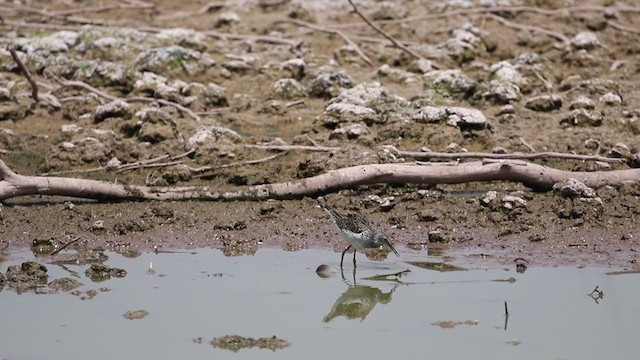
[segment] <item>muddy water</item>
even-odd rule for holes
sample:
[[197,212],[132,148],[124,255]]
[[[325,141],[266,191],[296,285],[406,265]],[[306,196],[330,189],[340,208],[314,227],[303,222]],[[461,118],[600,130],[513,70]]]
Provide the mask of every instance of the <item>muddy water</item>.
[[[640,311],[640,274],[611,275],[615,269],[595,268],[529,268],[524,274],[508,269],[437,272],[394,259],[376,263],[361,256],[355,278],[350,268],[341,276],[339,272],[328,278],[320,278],[314,271],[322,263],[336,268],[340,254],[323,250],[284,251],[273,249],[260,249],[255,256],[226,257],[218,250],[204,249],[174,253],[146,253],[132,259],[110,252],[107,265],[127,269],[127,277],[94,283],[83,274],[88,266],[59,266],[48,264],[49,278],[74,277],[84,283],[80,291],[97,290],[96,298],[84,300],[70,294],[45,295],[29,293],[17,294],[6,287],[0,293],[0,359],[112,359],[117,358],[266,359],[411,358],[560,359],[637,359],[637,327]],[[291,343],[289,347],[274,351],[256,348],[241,349],[236,353],[210,345],[209,340],[225,335],[240,335],[254,338],[276,336]],[[9,265],[32,259],[31,252],[14,248],[5,253],[2,271]],[[366,279],[372,276],[397,272],[407,269],[412,271],[398,279],[378,280]],[[122,315],[129,310],[145,310],[150,313],[142,319],[128,320]],[[596,286],[605,293],[601,300],[587,296]],[[419,257],[405,247],[402,259]],[[505,317],[505,300],[511,316]],[[148,272],[151,262],[155,273]]]

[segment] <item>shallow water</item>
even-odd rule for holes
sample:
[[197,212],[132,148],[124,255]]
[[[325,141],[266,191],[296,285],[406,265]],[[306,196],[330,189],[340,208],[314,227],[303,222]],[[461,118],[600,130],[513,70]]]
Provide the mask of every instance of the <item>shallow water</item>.
[[[0,359],[103,359],[126,358],[155,359],[276,359],[413,358],[484,359],[638,359],[638,321],[640,317],[640,274],[606,275],[616,269],[590,268],[530,268],[522,274],[502,269],[442,272],[427,270],[390,258],[384,262],[374,262],[359,254],[355,288],[351,270],[322,279],[314,272],[317,266],[324,263],[336,268],[341,254],[324,250],[289,252],[273,249],[260,249],[255,256],[226,257],[217,249],[202,249],[175,253],[145,253],[133,259],[110,253],[107,265],[127,269],[128,276],[95,284],[83,275],[88,266],[61,267],[47,264],[50,279],[75,276],[84,284],[83,291],[108,287],[110,291],[99,291],[95,299],[83,300],[70,294],[40,295],[29,293],[17,294],[6,287],[0,293]],[[257,338],[275,335],[290,342],[290,347],[275,351],[254,348],[240,350],[236,353],[209,345],[210,339],[225,335],[238,335]],[[34,258],[28,251],[10,251],[0,269]],[[412,270],[397,281],[367,280],[371,276],[406,270]],[[141,320],[127,320],[122,316],[127,310],[146,309],[150,314]],[[433,324],[441,321],[468,322],[449,329]],[[605,296],[597,301],[587,295],[598,285]],[[151,261],[156,274],[147,273]],[[514,277],[516,282],[494,281]],[[504,301],[511,315],[505,318]],[[202,336],[202,343],[193,342]]]

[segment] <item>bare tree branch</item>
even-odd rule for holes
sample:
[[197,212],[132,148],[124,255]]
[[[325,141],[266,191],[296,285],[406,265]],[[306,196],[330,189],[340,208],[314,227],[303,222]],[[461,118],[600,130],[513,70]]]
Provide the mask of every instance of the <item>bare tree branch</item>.
[[115,201],[132,200],[197,200],[220,201],[280,199],[293,199],[308,196],[317,196],[357,186],[383,183],[390,184],[453,184],[483,181],[505,181],[520,182],[529,187],[539,190],[551,190],[554,184],[573,178],[592,188],[598,188],[606,185],[617,186],[627,182],[637,182],[640,178],[640,169],[588,172],[579,172],[565,171],[523,161],[513,161],[507,160],[486,162],[479,161],[450,165],[433,163],[430,167],[414,164],[371,164],[337,169],[312,177],[280,183],[262,185],[246,186],[227,191],[212,189],[208,186],[155,187],[119,184],[102,181],[57,177],[24,176],[15,173],[0,159],[0,201],[14,197],[29,195],[51,195]]

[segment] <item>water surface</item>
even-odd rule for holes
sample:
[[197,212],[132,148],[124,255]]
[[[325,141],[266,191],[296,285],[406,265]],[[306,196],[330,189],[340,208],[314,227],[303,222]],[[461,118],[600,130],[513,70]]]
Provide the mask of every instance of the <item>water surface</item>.
[[[49,278],[75,277],[85,285],[80,290],[99,290],[95,299],[84,300],[70,294],[41,295],[30,293],[17,294],[6,287],[0,293],[0,359],[112,359],[119,358],[164,359],[188,358],[193,359],[431,359],[638,359],[638,327],[640,300],[640,274],[606,275],[615,269],[593,268],[530,268],[522,274],[510,269],[439,272],[418,267],[391,258],[384,262],[373,262],[360,254],[355,281],[351,269],[328,278],[321,278],[314,272],[317,266],[324,263],[337,268],[340,254],[324,250],[285,251],[261,248],[255,256],[226,257],[216,248],[173,253],[145,253],[133,259],[110,253],[107,265],[127,269],[128,276],[94,284],[83,273],[89,266],[59,266],[48,264]],[[282,350],[242,349],[236,353],[210,345],[209,340],[226,335],[238,335],[257,338],[275,335],[290,342],[291,346]],[[13,249],[1,264],[0,270],[33,258],[30,252]],[[128,320],[122,316],[127,310],[146,309],[150,314],[141,320]],[[371,280],[367,277],[406,270],[412,271],[399,279]],[[596,287],[604,292],[603,298],[597,300],[587,295]],[[449,329],[434,324],[446,321],[460,324]],[[505,317],[505,300],[511,316]],[[147,273],[152,261],[155,274]],[[512,277],[516,282],[495,281]],[[203,343],[193,342],[200,336]]]

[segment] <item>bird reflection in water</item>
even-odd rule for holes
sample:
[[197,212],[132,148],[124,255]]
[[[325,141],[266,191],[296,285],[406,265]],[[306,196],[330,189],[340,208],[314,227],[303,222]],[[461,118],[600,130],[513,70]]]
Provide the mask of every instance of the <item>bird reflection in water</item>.
[[[349,319],[360,319],[362,322],[378,303],[385,304],[389,303],[395,290],[400,284],[395,284],[393,288],[387,293],[383,292],[378,288],[364,285],[357,285],[354,280],[354,285],[349,285],[348,289],[337,299],[329,313],[323,318],[323,322],[329,322],[338,317],[343,316]],[[355,270],[354,277],[355,279]]]

